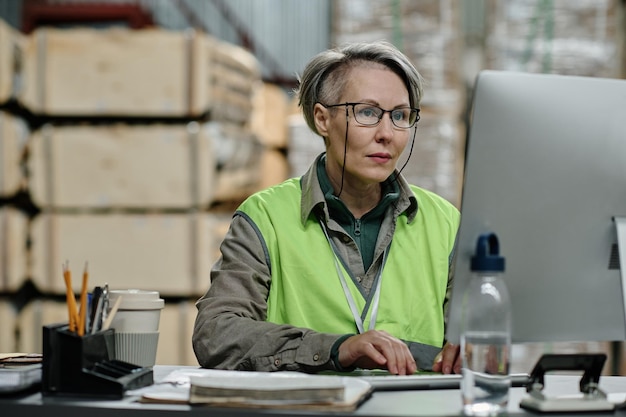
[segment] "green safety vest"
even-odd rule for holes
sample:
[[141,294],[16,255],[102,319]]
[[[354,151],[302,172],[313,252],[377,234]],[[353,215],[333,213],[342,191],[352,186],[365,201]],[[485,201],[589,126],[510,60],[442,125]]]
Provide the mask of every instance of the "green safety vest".
[[[312,216],[303,224],[300,220],[301,187],[299,179],[294,178],[251,196],[239,207],[256,225],[267,248],[271,271],[271,287],[268,298],[267,321],[312,329],[319,332],[339,334],[357,333],[357,329],[335,266],[335,255],[317,219]],[[449,257],[453,249],[459,220],[458,210],[438,195],[411,185],[418,202],[418,211],[415,219],[409,225],[405,214],[398,218],[394,237],[389,249],[388,258],[381,277],[382,283],[375,329],[383,330],[400,339],[441,347],[444,339],[444,321],[443,306],[448,279]],[[368,301],[341,266],[350,291],[359,311],[363,312]],[[364,327],[369,328],[370,308],[364,320]]]

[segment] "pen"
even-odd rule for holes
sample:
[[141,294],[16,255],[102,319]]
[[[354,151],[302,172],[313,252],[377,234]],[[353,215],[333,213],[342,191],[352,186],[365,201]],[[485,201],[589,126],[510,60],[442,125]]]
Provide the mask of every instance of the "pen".
[[102,308],[100,321],[102,325],[103,324],[107,317],[109,306],[109,299],[110,295],[108,283],[105,283],[103,290],[102,299],[103,297],[102,304]]
[[102,297],[102,287],[96,286],[93,291],[91,313],[91,334],[95,333],[99,327],[99,319],[101,309]]

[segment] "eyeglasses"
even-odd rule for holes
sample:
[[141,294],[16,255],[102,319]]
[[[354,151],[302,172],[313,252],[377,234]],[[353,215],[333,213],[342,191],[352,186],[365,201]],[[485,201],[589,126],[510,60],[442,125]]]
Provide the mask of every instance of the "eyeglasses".
[[401,107],[390,110],[386,110],[374,105],[366,103],[348,103],[329,105],[320,104],[326,108],[341,107],[341,106],[352,107],[354,117],[357,123],[366,126],[374,126],[380,123],[385,113],[389,113],[393,125],[401,129],[407,129],[412,127],[420,120],[419,111],[421,110],[410,107]]

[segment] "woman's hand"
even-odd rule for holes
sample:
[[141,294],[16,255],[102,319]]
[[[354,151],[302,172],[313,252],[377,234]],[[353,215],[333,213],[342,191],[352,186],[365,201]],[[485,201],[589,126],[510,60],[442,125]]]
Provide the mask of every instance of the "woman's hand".
[[461,374],[461,365],[460,346],[450,343],[446,343],[439,354],[437,356],[433,364],[432,370],[436,372],[440,372],[444,374],[450,374],[452,373]]
[[371,330],[361,334],[352,336],[347,339],[340,345],[338,359],[342,367],[357,367],[365,369],[387,369],[391,374],[404,375],[412,374],[417,371],[417,366],[407,344],[384,331],[376,330]]

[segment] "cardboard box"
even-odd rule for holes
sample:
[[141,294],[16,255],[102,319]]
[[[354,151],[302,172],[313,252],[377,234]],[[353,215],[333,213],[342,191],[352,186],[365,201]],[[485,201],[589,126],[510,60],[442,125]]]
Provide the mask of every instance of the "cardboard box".
[[0,20],[0,104],[4,104],[20,95],[24,86],[24,51],[27,41],[27,37],[1,19]]
[[0,207],[0,292],[13,292],[18,290],[22,285],[26,279],[28,264],[28,253],[27,244],[29,219],[22,212],[8,206]]
[[79,278],[85,262],[89,264],[90,286],[109,284],[110,289],[137,289],[158,291],[164,296],[199,296],[208,289],[210,281],[209,274],[211,266],[217,259],[224,228],[219,225],[230,221],[230,215],[206,213],[158,214],[110,213],[98,214],[83,213],[67,214],[42,213],[33,220],[31,244],[32,251],[33,281],[41,291],[56,294],[64,294],[65,286],[62,274],[62,263],[69,261],[72,275],[78,278],[73,280],[74,289],[77,294],[81,284]]
[[29,144],[30,149],[29,168],[31,177],[29,183],[32,199],[39,207],[54,209],[81,208],[186,209],[210,204],[213,198],[216,168],[214,142],[208,131],[195,122],[187,124],[159,125],[83,125],[61,126],[48,125],[33,134]]
[[26,122],[20,118],[4,111],[0,111],[0,197],[11,197],[19,190],[26,187],[26,178],[23,168],[23,164],[26,156],[25,151],[30,132]]
[[28,62],[26,74],[27,84],[21,99],[33,113],[57,116],[120,116],[143,117],[190,117],[202,115],[211,108],[210,68],[211,38],[197,31],[171,31],[156,28],[137,30],[122,28],[99,29],[85,28],[60,29],[41,26],[31,34],[26,53]]

